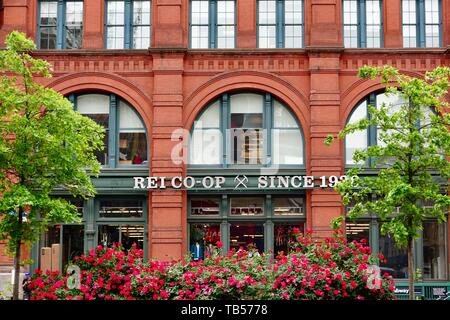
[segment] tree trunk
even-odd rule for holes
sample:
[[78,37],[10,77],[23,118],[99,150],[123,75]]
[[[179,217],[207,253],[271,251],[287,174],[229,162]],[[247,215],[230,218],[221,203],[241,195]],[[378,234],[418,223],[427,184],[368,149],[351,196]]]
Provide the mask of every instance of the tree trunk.
[[408,272],[409,292],[409,299],[411,300],[415,300],[414,282],[415,278],[414,265],[414,260],[413,247],[414,239],[410,239],[408,242],[408,253],[407,251],[408,257]]
[[20,232],[22,228],[22,208],[19,208],[18,218],[19,224],[19,236],[16,242],[16,246],[14,264],[14,268],[15,272],[14,277],[13,296],[13,300],[19,300],[19,290],[20,270],[21,248],[21,232]]

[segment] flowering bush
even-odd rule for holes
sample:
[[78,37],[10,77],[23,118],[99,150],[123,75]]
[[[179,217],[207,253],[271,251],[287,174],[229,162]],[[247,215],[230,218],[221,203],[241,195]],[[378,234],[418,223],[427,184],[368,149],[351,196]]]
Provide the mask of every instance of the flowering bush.
[[347,243],[341,234],[319,243],[313,241],[309,233],[300,234],[299,230],[294,230],[297,241],[293,244],[291,253],[273,258],[265,254],[257,254],[254,249],[233,251],[224,256],[220,255],[220,241],[211,256],[197,262],[186,260],[168,262],[162,261],[143,261],[143,251],[135,247],[125,252],[120,244],[111,248],[98,247],[85,255],[75,258],[74,263],[81,270],[79,286],[68,286],[74,276],[37,270],[29,286],[34,300],[52,300],[57,299],[80,300],[92,300],[96,299],[109,300],[132,300],[136,299],[147,300],[174,299],[178,300],[211,299],[304,299],[312,300],[323,299],[394,299],[394,282],[388,274],[378,275],[371,266],[376,264],[378,258],[372,255],[369,247],[363,242],[356,242]]

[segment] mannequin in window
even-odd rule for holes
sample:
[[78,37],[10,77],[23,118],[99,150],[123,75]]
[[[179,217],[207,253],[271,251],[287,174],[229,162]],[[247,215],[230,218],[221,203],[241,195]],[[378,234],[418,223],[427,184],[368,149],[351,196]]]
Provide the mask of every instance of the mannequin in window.
[[191,253],[194,261],[198,261],[203,259],[204,252],[203,247],[199,242],[200,241],[196,241],[192,246],[191,244]]
[[132,160],[132,164],[142,164],[143,162],[143,160],[140,155],[139,152],[135,152],[137,153],[135,154]]

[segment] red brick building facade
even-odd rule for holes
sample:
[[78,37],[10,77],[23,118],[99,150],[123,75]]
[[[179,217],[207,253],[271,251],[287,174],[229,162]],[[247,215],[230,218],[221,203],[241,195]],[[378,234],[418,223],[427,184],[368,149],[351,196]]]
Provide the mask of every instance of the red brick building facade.
[[[258,11],[262,5],[256,0],[235,0],[234,48],[221,49],[217,48],[192,49],[192,38],[190,0],[151,0],[151,29],[148,49],[106,49],[106,0],[83,0],[82,40],[80,49],[36,49],[35,56],[50,61],[55,75],[43,83],[69,97],[87,93],[113,94],[136,110],[144,125],[148,143],[148,160],[145,167],[138,170],[106,167],[97,185],[99,194],[118,195],[126,189],[124,196],[132,195],[132,176],[175,176],[202,175],[200,169],[193,169],[187,164],[175,164],[171,157],[173,149],[179,142],[172,139],[173,131],[180,128],[191,130],[195,121],[208,104],[226,94],[244,92],[268,94],[290,110],[302,130],[304,159],[298,174],[314,176],[342,176],[345,172],[345,146],[343,142],[327,147],[322,142],[327,135],[339,132],[348,120],[353,109],[367,96],[383,88],[377,81],[363,81],[356,77],[357,69],[364,65],[391,65],[412,76],[420,76],[437,66],[450,65],[450,0],[439,1],[439,45],[432,48],[404,48],[402,9],[405,5],[401,0],[381,1],[381,48],[344,48],[344,0],[305,0],[302,4],[302,44],[300,48],[258,48],[262,29],[258,29]],[[198,220],[189,220],[190,200],[189,192],[184,190],[145,191],[145,247],[150,258],[179,258],[188,252],[192,233],[188,224]],[[304,215],[300,221],[319,238],[331,235],[330,220],[344,213],[339,194],[329,189],[316,188],[302,191]],[[40,9],[38,5],[41,1],[23,0],[4,0],[0,15],[0,43],[4,43],[5,36],[12,30],[20,30],[38,42]],[[85,225],[85,248],[99,243],[97,224],[93,220]],[[436,279],[448,281],[450,249],[445,244],[450,242],[448,224],[444,239],[445,257],[444,268]],[[234,171],[228,167],[223,169],[206,169],[205,175],[252,174],[244,169]],[[222,237],[230,237],[229,230],[224,231],[230,220],[217,221]],[[273,239],[273,226],[265,220],[264,236]],[[225,203],[227,196],[215,193],[219,200]],[[9,264],[9,260],[0,255],[0,264]],[[266,200],[272,196],[265,194]]]

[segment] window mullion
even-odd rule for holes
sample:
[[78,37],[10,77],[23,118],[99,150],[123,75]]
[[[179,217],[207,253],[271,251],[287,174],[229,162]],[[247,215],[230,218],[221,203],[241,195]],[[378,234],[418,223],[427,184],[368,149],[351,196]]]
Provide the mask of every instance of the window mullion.
[[366,32],[367,34],[366,25],[366,4],[365,0],[360,0],[357,5],[358,15],[358,46],[362,48],[366,48],[367,46],[367,41]]
[[124,25],[125,23],[124,30],[124,48],[129,49],[133,46],[131,46],[132,40],[132,25],[131,27],[132,21],[132,12],[133,14],[131,0],[125,0],[124,13]]
[[417,20],[417,43],[418,47],[424,47],[426,46],[425,39],[425,4],[424,0],[417,0],[416,4]]
[[64,29],[65,21],[65,4],[63,0],[59,0],[58,2],[57,9],[57,49],[62,49],[65,47],[65,43],[64,39],[65,35]]
[[212,48],[216,48],[217,46],[217,5],[216,0],[210,0],[209,3],[209,47]]
[[116,148],[118,132],[117,128],[118,110],[117,106],[118,104],[116,95],[112,94],[110,95],[109,130],[109,137],[108,154],[109,158],[108,161],[108,165],[112,168],[116,167],[118,148]]
[[271,95],[266,93],[265,97],[264,114],[264,119],[265,123],[264,127],[263,136],[265,135],[265,149],[266,147],[265,153],[266,157],[265,162],[266,166],[271,166],[273,162],[272,159],[272,140],[271,142],[272,134],[272,115],[273,109]]
[[285,26],[284,21],[284,1],[278,0],[277,0],[276,5],[276,47],[279,48],[283,48],[284,46],[284,30]]
[[229,130],[231,130],[229,127],[229,94],[224,94],[221,99],[220,113],[221,117],[220,121],[222,138],[222,167],[226,168],[229,164],[228,158],[229,150],[229,134],[230,134]]

